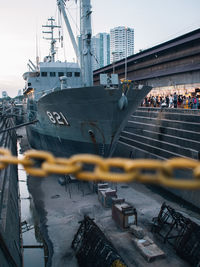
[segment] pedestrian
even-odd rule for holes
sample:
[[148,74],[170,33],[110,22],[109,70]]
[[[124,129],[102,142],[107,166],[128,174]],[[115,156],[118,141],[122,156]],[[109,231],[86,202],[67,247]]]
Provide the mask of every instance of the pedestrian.
[[145,104],[145,107],[148,107],[148,100],[146,96],[144,100]]
[[157,97],[156,95],[156,105],[158,108],[159,104],[158,95]]
[[159,106],[161,106],[161,105],[163,101],[162,102],[162,98],[163,97],[159,96]]
[[196,96],[194,96],[193,103],[193,109],[197,109],[197,100]]
[[183,105],[184,110],[186,107],[186,96],[183,96],[183,103],[182,101]]
[[156,107],[156,99],[153,95],[153,106]]
[[199,98],[197,97],[196,96],[197,100],[197,109],[200,109]]
[[166,105],[168,108],[169,106],[169,99],[168,94],[165,99]]
[[189,95],[188,102],[188,108],[191,109],[192,105],[192,101],[190,96]]
[[150,99],[151,107],[153,107],[153,96],[151,96]]
[[173,106],[173,99],[172,95],[170,95],[169,100],[169,107],[172,108]]
[[182,96],[180,94],[178,97],[178,107],[181,108],[182,102]]
[[174,101],[173,99],[174,104],[174,108],[177,108],[177,95],[175,91],[174,96]]
[[189,109],[189,105],[190,105],[189,101],[189,97],[187,97],[186,100],[186,109]]

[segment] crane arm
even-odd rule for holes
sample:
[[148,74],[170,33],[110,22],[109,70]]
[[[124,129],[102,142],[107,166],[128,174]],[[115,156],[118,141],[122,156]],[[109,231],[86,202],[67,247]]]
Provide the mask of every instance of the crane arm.
[[65,1],[67,0],[57,0],[57,4],[59,9],[63,16],[68,32],[74,49],[76,56],[78,60],[78,62],[80,62],[80,58],[79,51],[75,38],[70,25],[66,12],[65,7]]

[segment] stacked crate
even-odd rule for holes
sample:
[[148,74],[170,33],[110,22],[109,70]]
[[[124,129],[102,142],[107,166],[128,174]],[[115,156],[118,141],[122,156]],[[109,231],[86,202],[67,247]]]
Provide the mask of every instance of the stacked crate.
[[111,207],[112,205],[112,198],[116,198],[117,196],[117,191],[112,189],[108,187],[106,188],[99,188],[98,191],[98,198],[101,204],[105,207]]
[[135,224],[137,225],[137,212],[135,208],[131,205],[125,202],[124,203],[114,204],[112,207],[112,217],[115,222],[123,229],[127,228],[132,225]]

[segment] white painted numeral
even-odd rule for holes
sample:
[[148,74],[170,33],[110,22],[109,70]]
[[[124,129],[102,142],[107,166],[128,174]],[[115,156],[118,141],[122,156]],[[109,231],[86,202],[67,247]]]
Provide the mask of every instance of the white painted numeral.
[[70,125],[66,118],[62,113],[61,111],[60,114],[62,117],[67,126],[71,126]]
[[70,125],[66,118],[62,113],[63,112],[50,112],[48,111],[46,112],[48,116],[50,121],[54,124],[65,125],[70,126]]
[[64,125],[64,123],[61,119],[61,117],[57,112],[53,112],[53,114],[56,118],[57,123],[61,125]]
[[55,124],[56,122],[56,121],[52,114],[50,114],[52,113],[48,111],[46,112],[51,122]]

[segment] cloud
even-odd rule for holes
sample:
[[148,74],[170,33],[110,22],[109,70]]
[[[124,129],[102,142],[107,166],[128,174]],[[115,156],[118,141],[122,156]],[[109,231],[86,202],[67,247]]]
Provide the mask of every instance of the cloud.
[[2,94],[2,91],[7,91],[7,92],[10,97],[14,97],[17,96],[18,92],[19,89],[23,89],[24,87],[24,82],[22,78],[21,80],[15,76],[11,76],[7,75],[8,76],[1,77],[0,80],[0,94]]

